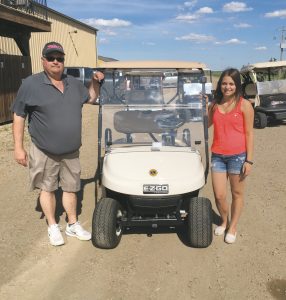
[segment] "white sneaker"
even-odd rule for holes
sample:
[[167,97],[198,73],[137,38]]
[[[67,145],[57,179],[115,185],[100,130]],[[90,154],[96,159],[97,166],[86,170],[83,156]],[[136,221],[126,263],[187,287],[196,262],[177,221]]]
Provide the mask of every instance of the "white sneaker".
[[55,246],[59,246],[64,244],[65,243],[62,235],[60,230],[60,226],[57,224],[53,224],[48,227],[48,234],[50,242],[51,245]]
[[91,233],[85,230],[84,230],[79,221],[78,221],[72,225],[67,224],[65,233],[69,236],[74,237],[76,237],[81,240],[85,240],[87,241],[91,239]]

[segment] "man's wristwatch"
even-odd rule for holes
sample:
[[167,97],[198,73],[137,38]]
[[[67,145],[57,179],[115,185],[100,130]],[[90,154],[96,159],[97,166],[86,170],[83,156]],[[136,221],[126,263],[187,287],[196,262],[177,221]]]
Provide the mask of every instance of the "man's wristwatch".
[[254,161],[247,160],[246,158],[245,162],[251,165],[255,164],[252,162]]

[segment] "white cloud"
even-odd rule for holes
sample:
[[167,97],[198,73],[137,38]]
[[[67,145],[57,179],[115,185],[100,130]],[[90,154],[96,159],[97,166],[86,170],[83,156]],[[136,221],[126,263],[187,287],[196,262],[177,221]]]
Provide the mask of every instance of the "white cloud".
[[99,44],[108,44],[109,42],[109,40],[105,38],[100,38],[99,40]]
[[184,6],[190,8],[190,7],[194,7],[196,5],[197,1],[198,0],[192,0],[194,1],[190,1],[184,2]]
[[232,38],[232,39],[225,41],[216,42],[214,43],[218,45],[231,44],[246,44],[246,42],[244,41],[240,41],[240,40],[236,38]]
[[191,23],[199,19],[199,16],[194,14],[192,15],[189,14],[185,15],[179,15],[175,18],[176,20],[186,22]]
[[225,42],[225,44],[244,44],[247,42],[243,41],[240,41],[240,40],[236,38],[233,38]]
[[204,7],[200,8],[197,12],[199,14],[212,14],[213,13],[213,9],[209,7]]
[[178,6],[177,9],[180,11],[185,11],[190,10],[197,4],[197,0],[192,0],[194,1],[187,1],[183,3],[184,4]]
[[176,37],[175,40],[179,40],[180,41],[182,40],[189,41],[197,43],[201,43],[210,42],[214,41],[215,38],[213,36],[203,35],[192,33],[191,34],[179,37]]
[[238,24],[234,24],[234,27],[237,28],[248,28],[252,27],[252,25],[245,23],[240,23]]
[[265,46],[258,46],[260,47],[256,47],[255,50],[262,51],[267,50],[267,47]]
[[286,10],[277,10],[279,11],[270,12],[265,14],[265,17],[270,18],[280,17],[281,18],[286,18]]
[[132,23],[128,21],[117,19],[119,18],[109,19],[111,20],[105,19],[97,19],[92,18],[88,19],[85,19],[79,20],[91,26],[96,27],[127,27],[132,25]]
[[142,45],[153,46],[157,45],[153,42],[142,42]]
[[211,14],[213,13],[213,9],[209,7],[203,7],[201,8],[192,14],[191,13],[181,14],[176,17],[175,20],[190,23],[192,23],[198,20],[202,17],[203,14]]
[[100,31],[109,36],[115,36],[118,34],[116,32],[112,31],[109,29],[104,29]]
[[223,11],[226,12],[241,12],[253,10],[253,8],[249,7],[243,2],[237,2],[233,1],[233,2],[228,3],[223,6]]

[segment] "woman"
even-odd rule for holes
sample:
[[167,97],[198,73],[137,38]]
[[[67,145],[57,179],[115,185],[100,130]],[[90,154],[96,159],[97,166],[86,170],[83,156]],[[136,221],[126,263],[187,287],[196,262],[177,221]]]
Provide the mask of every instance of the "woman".
[[[222,222],[214,231],[214,235],[225,235],[225,242],[231,244],[235,242],[237,234],[237,225],[243,206],[244,199],[243,198],[245,183],[245,178],[250,174],[253,163],[253,131],[254,111],[250,102],[242,98],[242,90],[239,70],[230,68],[224,71],[220,76],[215,93],[213,102],[209,108],[209,126],[214,125],[214,134],[212,147],[211,168],[213,190],[217,208],[220,214]],[[232,197],[231,208],[229,212],[229,206],[226,198],[227,194],[227,182],[229,178]]]

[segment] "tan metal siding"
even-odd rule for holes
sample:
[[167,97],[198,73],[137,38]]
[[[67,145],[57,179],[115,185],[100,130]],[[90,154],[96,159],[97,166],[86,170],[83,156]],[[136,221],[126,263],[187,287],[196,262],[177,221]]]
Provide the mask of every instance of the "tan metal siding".
[[[65,66],[73,66],[96,67],[97,63],[96,35],[96,31],[84,26],[77,22],[73,22],[72,19],[66,18],[51,11],[48,11],[48,19],[51,23],[51,32],[43,33],[32,33],[30,41],[30,52],[32,64],[32,72],[35,73],[42,71],[41,52],[44,44],[50,41],[56,41],[62,44],[66,53],[66,57]],[[9,38],[0,37],[0,54],[21,55],[21,53],[14,40]],[[73,32],[77,30],[77,34]]]
[[[57,41],[63,45],[66,55],[65,66],[73,66],[96,67],[97,63],[96,36],[95,31],[89,29],[77,23],[71,21],[49,11],[48,19],[52,24],[52,29],[50,33],[32,33],[30,44],[30,48],[32,60],[32,68],[34,73],[42,70],[41,53],[43,47],[46,42],[53,41]],[[77,30],[77,34],[73,32]]]
[[4,37],[0,36],[0,54],[5,54],[18,55],[22,55],[14,39]]

